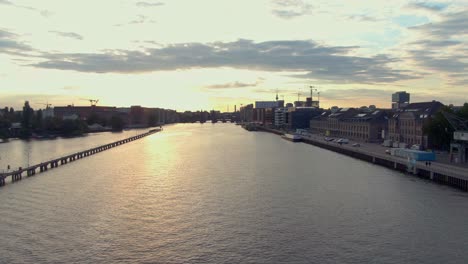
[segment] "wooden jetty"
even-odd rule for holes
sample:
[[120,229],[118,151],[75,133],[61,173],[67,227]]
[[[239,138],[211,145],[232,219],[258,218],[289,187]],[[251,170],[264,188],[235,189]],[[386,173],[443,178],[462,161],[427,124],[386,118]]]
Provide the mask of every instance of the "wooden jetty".
[[11,182],[16,182],[22,180],[23,176],[28,176],[26,177],[37,175],[35,174],[45,172],[47,171],[77,160],[85,158],[104,151],[142,138],[151,135],[160,131],[159,129],[153,129],[145,133],[111,143],[103,145],[86,150],[78,152],[58,158],[27,167],[28,168],[20,168],[14,171],[5,173],[0,173],[0,186],[4,186],[6,184],[8,177],[11,177]]

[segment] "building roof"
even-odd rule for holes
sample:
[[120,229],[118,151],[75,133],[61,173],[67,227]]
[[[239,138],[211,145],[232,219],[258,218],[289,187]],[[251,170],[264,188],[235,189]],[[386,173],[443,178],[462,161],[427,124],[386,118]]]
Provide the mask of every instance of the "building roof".
[[402,109],[399,110],[393,114],[392,118],[396,118],[407,117],[417,119],[423,119],[431,117],[433,115],[439,111],[444,105],[441,103],[437,101],[433,101],[429,102],[412,103]]
[[338,111],[334,112],[328,110],[322,112],[319,116],[312,118],[315,120],[320,120],[337,119],[341,121],[352,121],[350,122],[359,121],[371,121],[379,119],[387,116],[387,111],[382,110],[378,109],[371,111],[361,109],[351,108],[343,108]]

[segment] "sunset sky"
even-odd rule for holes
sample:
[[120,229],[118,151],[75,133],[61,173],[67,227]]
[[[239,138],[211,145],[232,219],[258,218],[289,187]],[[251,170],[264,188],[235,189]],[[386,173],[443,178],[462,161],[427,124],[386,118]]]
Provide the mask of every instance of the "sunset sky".
[[238,0],[234,1],[218,0],[93,0],[70,1],[58,0],[0,0],[0,107],[7,106],[20,107],[26,99],[35,108],[43,107],[40,103],[88,105],[86,98],[99,99],[99,105],[163,107],[180,110],[214,109],[223,110],[258,100],[273,100],[277,89],[287,102],[297,100],[299,91],[303,100],[312,85],[320,90],[322,106],[357,106],[375,104],[380,107],[390,107],[391,93],[404,90],[411,93],[412,102],[432,100],[459,105],[468,100],[468,0],[427,2],[395,0],[352,1],[334,0]]

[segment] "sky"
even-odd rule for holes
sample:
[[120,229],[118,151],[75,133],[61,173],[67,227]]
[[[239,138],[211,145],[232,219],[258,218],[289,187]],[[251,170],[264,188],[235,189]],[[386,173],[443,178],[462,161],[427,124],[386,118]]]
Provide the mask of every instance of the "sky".
[[399,90],[411,93],[411,102],[438,100],[446,104],[461,105],[468,100],[468,0],[442,0],[434,2],[397,0],[350,1],[334,0],[135,0],[64,1],[60,0],[0,0],[0,107],[6,106],[21,107],[27,99],[34,108],[43,108],[47,102],[54,106],[71,105],[89,105],[88,99],[99,99],[99,105],[160,107],[179,110],[218,110],[225,111],[260,100],[274,100],[277,92],[280,98],[290,102],[310,96],[310,86],[315,87],[314,101],[320,91],[321,107],[358,107],[371,104],[387,108],[391,106],[391,94]]

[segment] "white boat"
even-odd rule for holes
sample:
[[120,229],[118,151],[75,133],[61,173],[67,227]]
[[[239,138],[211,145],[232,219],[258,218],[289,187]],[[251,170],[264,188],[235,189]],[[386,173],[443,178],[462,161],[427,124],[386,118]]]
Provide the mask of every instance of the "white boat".
[[302,137],[300,135],[296,134],[285,134],[281,137],[284,139],[294,142],[298,142],[302,141]]

